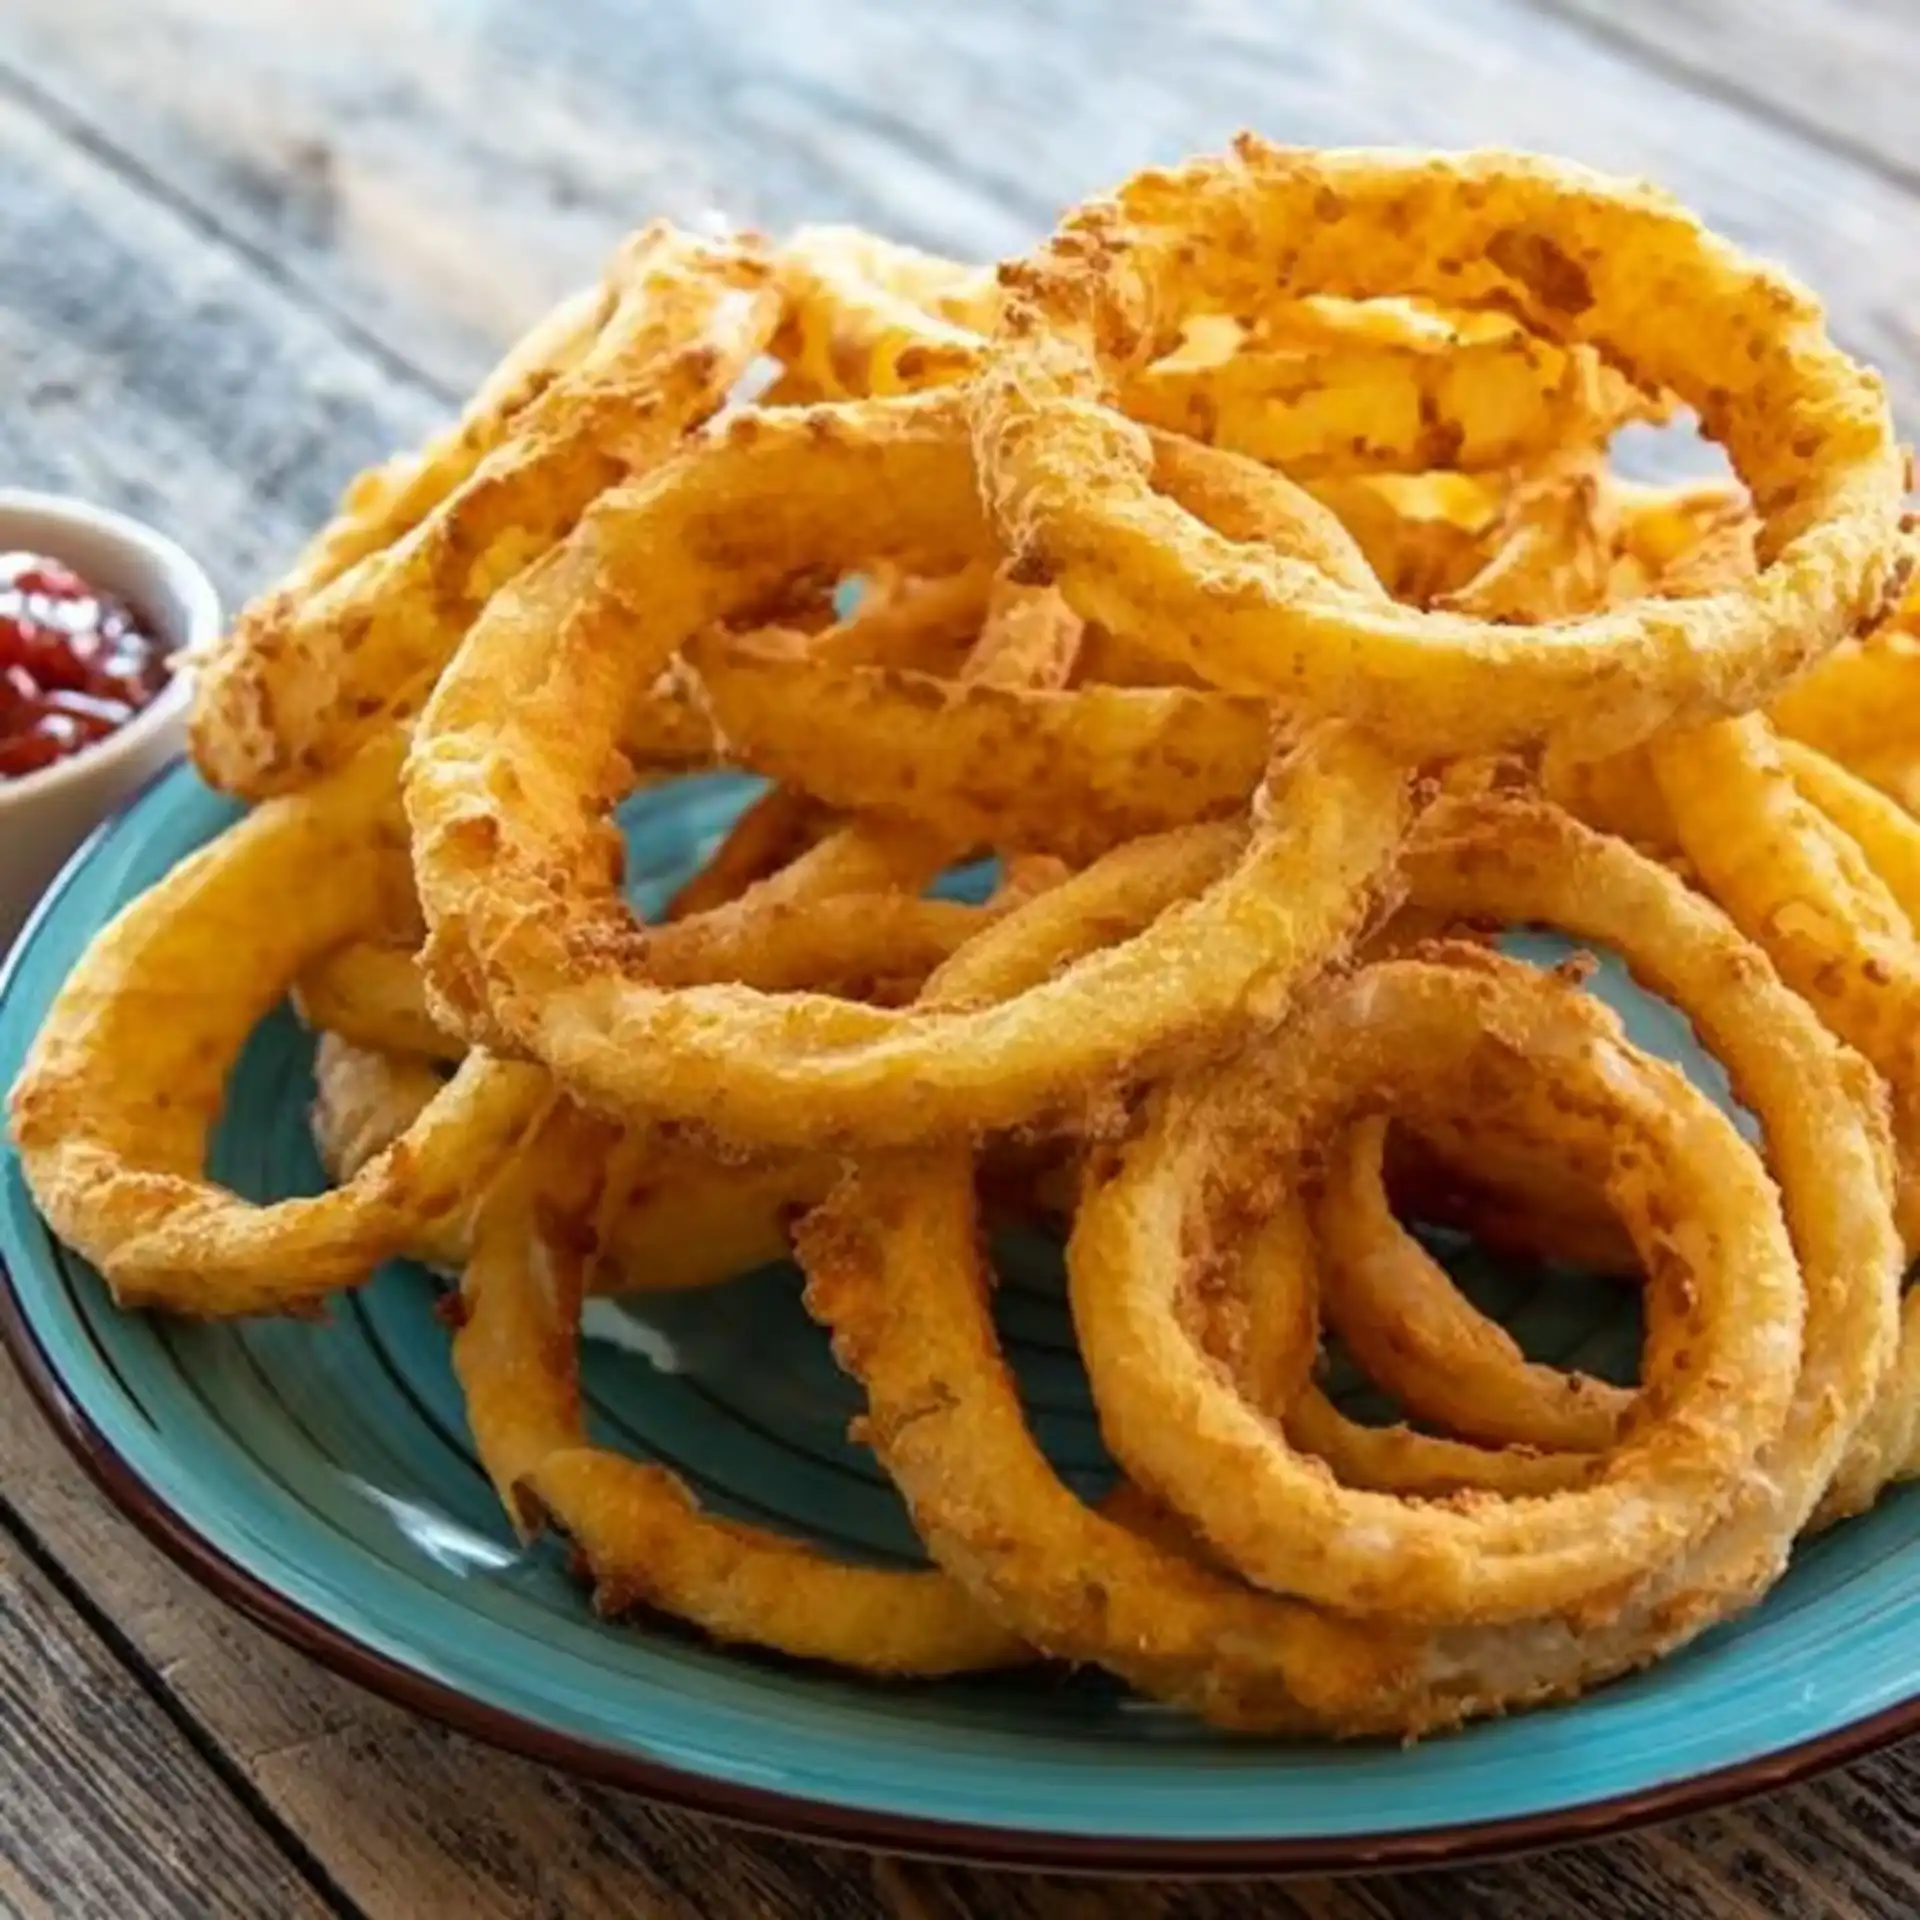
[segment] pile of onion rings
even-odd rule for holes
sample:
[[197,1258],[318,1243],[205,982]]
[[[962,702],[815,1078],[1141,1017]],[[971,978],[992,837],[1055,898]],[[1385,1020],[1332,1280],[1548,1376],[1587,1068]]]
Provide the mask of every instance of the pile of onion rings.
[[[195,763],[253,809],[104,928],[60,992],[9,1100],[10,1131],[41,1209],[127,1306],[199,1315],[310,1311],[396,1254],[436,1273],[477,1450],[517,1531],[564,1534],[602,1612],[668,1613],[716,1638],[885,1676],[1076,1662],[1226,1727],[1293,1735],[1409,1737],[1573,1695],[1666,1654],[1765,1595],[1800,1539],[1920,1471],[1920,1308],[1900,1293],[1920,1218],[1920,602],[1908,594],[1907,466],[1878,379],[1834,346],[1814,298],[1650,190],[1528,155],[1283,151],[1249,139],[1081,206],[1026,257],[979,268],[828,226],[777,243],[647,226],[512,350],[444,436],[354,482],[336,517],[198,669]],[[593,1294],[707,1289],[792,1254],[930,1564],[877,1570],[706,1510],[665,1467],[599,1446],[581,1421],[577,1321]],[[1091,1503],[1041,1453],[994,1327],[984,1223],[1053,1235],[1114,1485]],[[314,1033],[325,1195],[254,1204],[207,1178],[204,1149],[246,1033],[283,998]],[[1639,1377],[1607,1380],[1529,1355],[1439,1257],[1463,1232],[1507,1256],[1601,1271],[1639,1295]],[[630,904],[619,810],[723,770],[764,784],[646,920]],[[1638,1045],[1589,988],[1590,947],[1682,1014],[1724,1072],[1740,1117]],[[1690,410],[1730,461],[1725,477],[1655,486],[1616,469],[1614,434]],[[1327,1373],[1335,1349],[1393,1413],[1365,1419]],[[1522,927],[1573,943],[1551,968],[1499,950]]]

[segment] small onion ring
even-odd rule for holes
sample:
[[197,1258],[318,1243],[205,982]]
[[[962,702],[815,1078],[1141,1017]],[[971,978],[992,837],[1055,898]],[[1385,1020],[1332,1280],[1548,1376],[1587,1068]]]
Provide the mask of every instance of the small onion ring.
[[395,788],[400,742],[385,739],[315,788],[263,805],[188,858],[128,906],[91,942],[51,1005],[10,1096],[9,1118],[26,1180],[53,1231],[102,1272],[121,1305],[155,1305],[206,1317],[304,1309],[328,1291],[358,1283],[434,1221],[455,1214],[510,1150],[545,1098],[544,1074],[475,1052],[395,1143],[334,1192],[256,1206],[203,1175],[206,1139],[224,1104],[226,1078],[245,1041],[311,959],[388,914],[388,899],[408,885]]
[[1280,1418],[1290,1443],[1321,1460],[1343,1486],[1423,1498],[1444,1497],[1469,1489],[1511,1497],[1542,1494],[1584,1484],[1599,1463],[1593,1458],[1508,1447],[1489,1448],[1401,1426],[1368,1426],[1348,1418],[1315,1382],[1322,1288],[1315,1284],[1320,1252],[1303,1209],[1282,1207],[1254,1228],[1240,1256],[1245,1292],[1258,1304],[1254,1312],[1235,1319],[1239,1374],[1253,1403]]
[[[1333,1150],[1311,1216],[1323,1266],[1322,1314],[1365,1373],[1410,1414],[1467,1440],[1494,1446],[1522,1445],[1557,1451],[1598,1452],[1613,1444],[1634,1394],[1591,1376],[1529,1362],[1506,1330],[1472,1306],[1443,1268],[1398,1224],[1385,1188],[1382,1163],[1387,1121],[1377,1116],[1353,1126]],[[1592,1168],[1595,1188],[1605,1179],[1605,1164]]]

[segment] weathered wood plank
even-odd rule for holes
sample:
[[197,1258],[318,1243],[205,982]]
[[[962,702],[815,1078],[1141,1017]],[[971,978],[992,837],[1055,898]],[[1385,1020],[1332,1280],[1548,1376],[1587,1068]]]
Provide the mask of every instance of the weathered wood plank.
[[[1196,10],[1146,0],[892,4],[892,0],[739,0],[729,7],[647,8],[626,0],[582,0],[563,9],[455,8],[417,0],[12,0],[0,22],[0,74],[52,101],[92,138],[250,248],[317,304],[363,328],[446,388],[464,387],[503,335],[592,267],[611,235],[645,214],[713,208],[773,225],[848,217],[929,245],[980,255],[1019,246],[1062,204],[1140,165],[1218,144],[1241,123],[1304,141],[1517,142],[1656,176],[1736,237],[1780,254],[1825,293],[1847,340],[1887,368],[1910,418],[1920,418],[1920,256],[1912,246],[1920,197],[1879,171],[1659,72],[1522,0],[1451,0],[1410,9],[1388,0],[1220,0]],[[1849,55],[1848,85],[1828,87],[1834,117],[1852,114],[1852,87],[1892,88],[1898,21]],[[1846,16],[1892,15],[1899,0],[1848,0]],[[1812,0],[1767,0],[1767,12],[1828,17]],[[1730,0],[1694,0],[1688,12],[1736,17]]]
[[1615,47],[1656,62],[1673,78],[1708,93],[1753,103],[1801,133],[1908,186],[1920,186],[1920,123],[1912,108],[1920,82],[1920,29],[1910,0],[1535,0],[1543,11],[1576,19]]
[[200,553],[230,596],[258,583],[325,514],[341,482],[355,469],[423,431],[440,409],[431,399],[392,380],[300,303],[260,279],[247,265],[74,150],[33,113],[0,96],[0,451],[8,482],[67,489],[136,511]]
[[11,1538],[0,1535],[0,1881],[0,1911],[55,1920],[123,1920],[130,1914],[180,1913],[245,1920],[268,1912],[293,1919],[343,1910],[317,1892],[156,1704],[129,1685],[127,1673]]
[[[9,1369],[0,1380],[0,1480],[29,1526],[127,1636],[163,1683],[374,1920],[458,1913],[476,1920],[521,1920],[533,1913],[599,1920],[641,1912],[664,1920],[838,1911],[860,1920],[887,1912],[833,1856],[642,1808],[494,1752],[392,1708],[333,1678],[212,1601],[101,1501],[44,1427]],[[173,1893],[155,1875],[152,1904],[128,1900],[113,1915],[210,1912],[188,1897],[201,1880],[210,1888],[226,1869],[218,1858],[187,1859]],[[105,1722],[139,1729],[142,1697],[124,1674],[94,1685],[95,1710]],[[45,1846],[83,1846],[91,1809],[54,1803],[37,1812]],[[0,1804],[27,1790],[35,1763],[6,1744],[8,1714],[0,1714]],[[0,1696],[9,1670],[5,1587],[0,1583]],[[12,1814],[0,1824],[1,1853]]]

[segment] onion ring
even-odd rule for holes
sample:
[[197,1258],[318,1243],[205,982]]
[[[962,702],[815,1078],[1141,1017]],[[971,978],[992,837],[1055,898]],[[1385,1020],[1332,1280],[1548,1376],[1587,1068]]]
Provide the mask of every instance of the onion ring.
[[[742,418],[646,482],[602,496],[566,543],[496,598],[441,681],[416,736],[406,782],[431,988],[457,1031],[543,1060],[576,1095],[615,1112],[696,1118],[733,1137],[762,1144],[838,1146],[1037,1121],[1281,1004],[1303,958],[1362,928],[1385,887],[1409,815],[1406,773],[1349,729],[1310,733],[1258,797],[1244,855],[1229,877],[1120,945],[1089,953],[1083,930],[1064,970],[997,1006],[893,1011],[802,995],[770,998],[732,987],[663,990],[648,975],[659,932],[635,928],[614,886],[612,829],[581,797],[606,802],[617,788],[616,735],[634,695],[688,637],[809,568],[837,573],[882,553],[927,568],[965,558],[981,527],[961,414],[939,393],[923,399]],[[1099,864],[1012,915],[1098,901],[1107,882]],[[570,901],[555,898],[557,874],[571,877]]]
[[[1882,383],[1830,344],[1818,303],[1776,271],[1747,261],[1662,196],[1572,166],[1501,153],[1410,159],[1386,152],[1280,150],[1243,137],[1231,157],[1138,176],[1116,196],[1073,214],[1034,257],[1001,269],[1005,304],[989,362],[971,389],[983,478],[996,522],[1087,618],[1117,627],[1230,690],[1265,693],[1348,715],[1416,754],[1497,750],[1564,734],[1596,752],[1630,745],[1664,725],[1750,706],[1874,616],[1894,583],[1904,476]],[[1302,291],[1425,295],[1452,306],[1501,306],[1547,337],[1597,345],[1639,385],[1676,391],[1728,448],[1761,516],[1763,571],[1743,589],[1692,601],[1647,600],[1555,626],[1549,636],[1375,602],[1329,586],[1310,566],[1222,539],[1153,491],[1142,432],[1102,404],[1121,369],[1189,302],[1249,318]],[[1672,306],[1685,299],[1690,324],[1672,326]]]
[[1896,1135],[1909,1157],[1920,1144],[1920,948],[1910,924],[1859,846],[1802,792],[1764,718],[1755,715],[1655,742],[1652,765],[1680,844],[1707,889],[1739,925],[1764,946],[1789,983],[1808,998],[1835,1032],[1857,1048],[1884,1074],[1893,1093]]
[[[1615,1017],[1547,977],[1486,956],[1487,974],[1385,961],[1304,1008],[1266,1051],[1162,1095],[1114,1175],[1083,1198],[1068,1251],[1075,1319],[1108,1445],[1133,1477],[1197,1524],[1208,1543],[1259,1585],[1350,1611],[1433,1623],[1514,1620],[1576,1606],[1602,1619],[1630,1602],[1636,1587],[1713,1526],[1757,1453],[1779,1429],[1793,1388],[1800,1340],[1800,1281],[1775,1198],[1759,1164],[1707,1098],[1625,1048]],[[1221,1224],[1287,1194],[1288,1166],[1316,1140],[1388,1092],[1416,1106],[1451,1084],[1472,1086],[1477,1105],[1507,1100],[1513,1067],[1556,1072],[1576,1112],[1583,1087],[1607,1088],[1638,1160],[1618,1159],[1614,1194],[1648,1270],[1647,1403],[1660,1411],[1627,1431],[1590,1486],[1544,1499],[1449,1510],[1336,1487],[1229,1387],[1183,1321],[1182,1300],[1196,1296],[1196,1272],[1220,1260]],[[1488,983],[1519,977],[1553,1016],[1495,996]],[[1686,1219],[1685,1237],[1660,1223]]]
[[[1738,935],[1727,916],[1662,867],[1544,804],[1483,798],[1440,802],[1408,857],[1414,900],[1430,908],[1507,923],[1539,922],[1616,951],[1642,986],[1675,1004],[1728,1072],[1735,1098],[1761,1120],[1770,1168],[1781,1190],[1808,1290],[1810,1316],[1800,1409],[1769,1473],[1795,1532],[1824,1491],[1827,1518],[1864,1509],[1910,1451],[1893,1411],[1894,1360],[1915,1344],[1902,1336],[1899,1280],[1903,1259],[1891,1211],[1896,1182],[1883,1086],[1866,1063],[1827,1033],[1809,1004],[1783,985],[1769,958]],[[1846,1341],[1823,1343],[1816,1324],[1830,1310]],[[1809,1377],[1827,1377],[1830,1406],[1809,1401]]]
[[256,1206],[202,1175],[206,1138],[223,1105],[226,1076],[247,1037],[313,957],[387,915],[386,899],[408,884],[395,795],[398,741],[383,741],[313,789],[263,806],[195,853],[123,910],[91,943],[51,1005],[10,1095],[9,1119],[28,1185],[54,1232],[100,1270],[120,1304],[160,1306],[205,1317],[304,1309],[330,1289],[357,1284],[431,1222],[454,1213],[508,1152],[544,1098],[545,1075],[475,1052],[402,1137],[335,1192]]
[[1314,1285],[1320,1252],[1303,1209],[1281,1207],[1254,1229],[1240,1258],[1247,1288],[1259,1307],[1234,1328],[1239,1373],[1253,1402],[1281,1420],[1290,1443],[1321,1460],[1343,1486],[1430,1499],[1472,1490],[1512,1497],[1534,1496],[1584,1484],[1600,1463],[1591,1457],[1507,1447],[1490,1448],[1415,1430],[1406,1426],[1367,1426],[1346,1417],[1313,1378],[1318,1353],[1321,1288]]
[[1386,1194],[1382,1163],[1387,1121],[1376,1117],[1352,1127],[1333,1151],[1312,1217],[1317,1245],[1327,1270],[1322,1295],[1324,1316],[1364,1371],[1413,1415],[1471,1441],[1595,1453],[1613,1444],[1634,1395],[1589,1376],[1529,1362],[1507,1332],[1468,1303],[1447,1273],[1398,1224]]

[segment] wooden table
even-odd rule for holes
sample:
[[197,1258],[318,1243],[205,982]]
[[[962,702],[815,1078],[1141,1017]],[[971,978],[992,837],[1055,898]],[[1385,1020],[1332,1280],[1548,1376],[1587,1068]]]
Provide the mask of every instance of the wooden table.
[[[1780,254],[1826,293],[1843,339],[1885,368],[1908,424],[1920,423],[1920,44],[1916,0],[1199,0],[929,0],[699,0],[6,0],[0,11],[0,480],[73,489],[145,514],[205,556],[232,597],[256,587],[324,512],[344,476],[440,417],[508,337],[641,215],[719,210],[770,226],[841,217],[964,255],[1005,252],[1048,222],[1062,203],[1137,166],[1217,144],[1242,123],[1298,141],[1518,142],[1656,175],[1737,238]],[[0,1387],[0,1901],[7,1913],[83,1916],[785,1916],[1115,1916],[1130,1920],[1749,1916],[1910,1916],[1920,1909],[1920,1749],[1908,1748],[1737,1811],[1516,1864],[1279,1888],[1068,1883],[840,1856],[654,1811],[470,1744],[337,1683],[203,1598],[84,1485],[7,1379]]]

